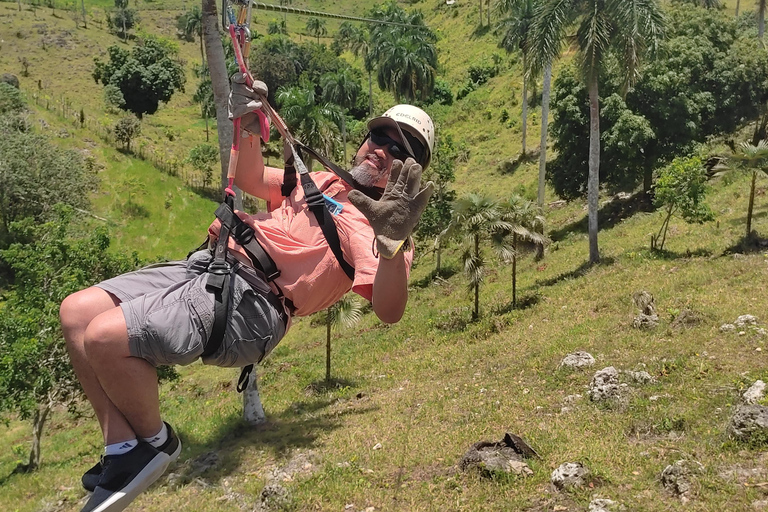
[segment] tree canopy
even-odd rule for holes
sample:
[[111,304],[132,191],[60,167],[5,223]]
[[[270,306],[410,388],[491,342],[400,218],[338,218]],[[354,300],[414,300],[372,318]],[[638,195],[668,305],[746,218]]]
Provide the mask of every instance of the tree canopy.
[[145,114],[152,114],[156,112],[160,102],[167,102],[176,90],[183,90],[186,80],[182,64],[178,59],[176,46],[160,38],[147,37],[130,52],[116,45],[108,47],[109,61],[103,62],[97,57],[92,75],[95,80],[106,86],[110,85],[115,87],[122,93],[124,103],[120,108],[134,113],[140,118]]

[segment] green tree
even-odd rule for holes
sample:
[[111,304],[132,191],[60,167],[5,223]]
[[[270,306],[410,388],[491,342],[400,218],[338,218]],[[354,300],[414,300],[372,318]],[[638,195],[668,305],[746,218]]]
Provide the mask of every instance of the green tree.
[[193,100],[200,105],[201,111],[201,115],[204,119],[205,123],[206,139],[207,143],[209,140],[209,118],[216,116],[216,109],[209,68],[206,66],[200,66],[195,68],[195,73],[198,79],[200,80],[193,96]]
[[314,17],[310,17],[307,22],[305,28],[309,34],[315,36],[317,39],[317,43],[320,44],[319,40],[321,36],[325,36],[327,33],[326,24],[326,20],[324,19]]
[[501,256],[508,253],[508,248],[504,247],[505,238],[497,235],[513,231],[513,226],[502,217],[502,210],[497,202],[485,196],[477,194],[470,194],[454,202],[452,221],[441,236],[460,240],[462,249],[461,258],[465,275],[468,279],[469,289],[474,293],[474,308],[472,314],[472,320],[477,320],[479,316],[479,291],[485,275],[485,260],[482,249],[485,242],[499,242],[503,245],[494,246]]
[[193,40],[196,35],[200,41],[201,60],[203,67],[205,64],[205,54],[203,44],[202,30],[203,26],[202,19],[202,12],[199,6],[194,5],[190,11],[185,16],[184,33]]
[[9,266],[14,276],[14,286],[7,292],[0,324],[0,412],[7,416],[10,412],[25,420],[32,419],[33,437],[28,462],[19,466],[16,470],[29,471],[38,468],[41,457],[40,443],[45,423],[51,411],[60,407],[75,408],[82,393],[69,360],[59,326],[58,309],[60,303],[67,295],[120,273],[135,269],[139,262],[135,253],[129,258],[109,250],[110,238],[105,228],[97,228],[86,238],[71,238],[73,217],[72,209],[61,206],[54,209],[55,215],[51,221],[40,225],[31,218],[13,225],[18,239],[31,240],[28,244],[17,243],[0,252],[0,260]]
[[213,177],[213,170],[212,166],[216,163],[219,155],[217,149],[213,146],[209,144],[198,144],[190,150],[188,160],[193,167],[201,173],[204,188],[206,188],[211,184]]
[[339,133],[343,115],[339,107],[327,102],[317,103],[315,90],[311,84],[306,84],[279,89],[277,95],[277,101],[281,108],[281,113],[292,133],[309,146],[317,149],[326,155],[334,156],[340,142]]
[[660,170],[654,190],[654,203],[657,208],[664,208],[665,216],[659,231],[652,239],[652,249],[663,250],[670,221],[674,214],[678,214],[688,223],[702,223],[713,219],[714,215],[708,206],[704,202],[707,191],[707,174],[700,157],[694,157],[675,158],[671,163]]
[[497,5],[497,10],[503,17],[499,22],[495,30],[497,34],[501,36],[499,47],[504,49],[509,53],[519,50],[523,58],[522,121],[522,130],[521,134],[522,154],[526,155],[527,115],[528,100],[527,85],[531,78],[529,58],[532,32],[535,11],[538,0],[501,0]]
[[372,10],[371,17],[385,21],[400,23],[404,25],[376,24],[371,29],[370,36],[369,55],[377,70],[377,81],[380,88],[392,92],[398,102],[404,99],[410,102],[418,100],[425,101],[432,95],[438,62],[435,44],[437,38],[425,24],[421,13],[408,14],[393,1],[383,7],[377,7]]
[[439,131],[441,135],[438,139],[430,167],[425,170],[422,180],[434,182],[436,189],[430,198],[429,202],[416,228],[416,236],[420,239],[434,243],[435,255],[435,274],[441,273],[443,240],[440,235],[450,224],[452,212],[452,206],[456,196],[455,190],[451,189],[451,185],[455,180],[455,165],[458,158],[458,151],[450,134],[445,134]]
[[732,158],[735,164],[730,164],[731,168],[745,171],[751,173],[751,182],[747,215],[745,240],[749,240],[753,236],[752,227],[752,222],[757,175],[761,172],[768,175],[768,141],[762,140],[755,145],[745,142],[740,143]]
[[156,112],[160,102],[167,102],[176,90],[184,90],[185,78],[183,67],[177,57],[178,49],[168,41],[161,38],[147,37],[130,52],[115,45],[108,47],[109,62],[102,62],[99,58],[95,58],[95,66],[92,75],[96,82],[117,87],[121,92],[125,102],[123,109],[134,113],[140,118],[145,114],[152,114]]
[[350,50],[356,58],[360,56],[363,60],[364,69],[368,75],[368,80],[369,110],[368,115],[372,116],[373,105],[372,86],[372,75],[375,68],[375,62],[370,53],[370,35],[366,29],[356,27],[348,22],[344,22],[340,27],[339,31],[336,36],[335,42],[342,47]]
[[663,27],[662,12],[656,0],[546,0],[538,12],[534,27],[532,51],[537,53],[536,61],[549,62],[558,57],[568,36],[569,29],[576,24],[576,43],[579,65],[589,93],[590,109],[589,176],[588,182],[589,234],[589,261],[596,264],[600,259],[597,234],[600,154],[600,141],[598,77],[611,53],[616,54],[625,72],[623,77],[624,92],[636,81],[641,57],[649,50],[655,50],[661,38]]
[[338,105],[342,110],[341,122],[343,155],[343,162],[347,162],[347,147],[346,114],[348,109],[355,105],[361,90],[361,86],[351,68],[345,67],[335,73],[327,73],[322,76],[320,81],[320,85],[322,89],[322,96],[324,101]]
[[134,27],[138,21],[138,16],[136,10],[128,8],[128,0],[114,0],[115,9],[107,17],[108,26],[113,29],[117,30],[119,36],[126,40],[128,36],[128,31]]
[[285,19],[281,20],[274,19],[268,23],[267,34],[272,35],[287,35],[288,33],[287,28],[287,24]]
[[113,129],[113,133],[117,142],[121,143],[126,151],[130,151],[131,141],[141,133],[141,121],[136,117],[132,115],[126,115],[117,121]]
[[17,113],[21,112],[26,108],[20,90],[9,83],[2,81],[4,82],[0,82],[0,114]]
[[7,247],[8,243],[14,240],[10,233],[11,223],[28,217],[40,222],[50,219],[55,203],[64,203],[76,208],[86,208],[88,204],[88,192],[95,177],[88,169],[85,161],[80,153],[55,146],[45,137],[41,135],[17,130],[15,123],[0,124],[0,184],[0,248]]
[[513,196],[501,205],[501,219],[509,223],[511,227],[507,230],[502,230],[494,235],[498,238],[512,239],[507,243],[500,240],[495,244],[499,249],[503,260],[512,264],[512,306],[516,308],[517,287],[516,276],[518,256],[523,252],[523,243],[531,244],[541,251],[550,240],[543,234],[545,221],[542,210],[539,206],[518,196]]
[[357,299],[350,295],[346,295],[333,305],[326,309],[325,314],[326,336],[326,367],[325,380],[328,384],[331,380],[331,337],[332,329],[342,326],[349,328],[359,322],[362,316],[362,307]]

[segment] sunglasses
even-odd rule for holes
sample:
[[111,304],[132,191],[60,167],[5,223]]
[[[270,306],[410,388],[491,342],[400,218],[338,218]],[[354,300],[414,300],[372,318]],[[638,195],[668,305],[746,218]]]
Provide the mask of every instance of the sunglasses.
[[378,146],[386,149],[393,158],[403,161],[410,157],[415,159],[414,155],[411,155],[404,146],[405,146],[401,141],[397,141],[393,139],[380,130],[372,130],[368,135],[371,141]]

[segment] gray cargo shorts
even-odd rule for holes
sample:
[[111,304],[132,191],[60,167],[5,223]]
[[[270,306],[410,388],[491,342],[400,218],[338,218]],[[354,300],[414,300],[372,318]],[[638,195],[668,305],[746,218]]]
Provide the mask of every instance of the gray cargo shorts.
[[[119,298],[127,328],[131,355],[147,360],[151,365],[187,365],[199,358],[211,333],[214,321],[214,294],[206,290],[207,268],[212,256],[211,250],[202,250],[191,255],[188,260],[155,264],[102,282],[95,285]],[[203,363],[226,367],[238,367],[260,362],[277,344],[285,333],[285,311],[279,311],[267,298],[271,290],[261,275],[239,262],[232,262],[233,272],[230,281],[230,302],[224,339],[219,349],[213,355],[203,358]]]

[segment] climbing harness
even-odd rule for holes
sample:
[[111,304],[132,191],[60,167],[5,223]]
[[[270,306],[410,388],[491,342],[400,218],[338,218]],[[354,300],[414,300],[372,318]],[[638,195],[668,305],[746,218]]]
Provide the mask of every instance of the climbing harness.
[[[227,259],[227,243],[230,236],[244,249],[256,268],[263,271],[268,283],[279,277],[280,272],[275,263],[255,238],[253,229],[242,221],[234,212],[234,192],[233,187],[239,154],[241,137],[241,119],[236,117],[233,121],[233,138],[227,176],[228,182],[224,195],[224,200],[215,212],[221,223],[221,227],[214,251],[214,257],[208,268],[209,275],[206,287],[215,297],[214,321],[211,334],[204,348],[203,357],[212,355],[219,349],[224,338],[230,299],[230,279],[232,268]],[[371,187],[365,187],[357,183],[350,174],[315,151],[294,138],[284,121],[268,102],[266,97],[261,96],[262,109],[255,111],[259,118],[262,140],[269,141],[270,119],[283,138],[284,143],[285,171],[281,194],[285,197],[289,196],[297,184],[297,171],[306,201],[317,221],[330,248],[342,269],[350,280],[354,280],[354,269],[344,258],[339,237],[333,217],[327,203],[335,203],[332,199],[323,195],[317,187],[301,157],[301,152],[305,152],[350,185],[376,200],[381,196],[381,190]],[[253,79],[248,68],[251,34],[248,26],[251,19],[252,0],[222,0],[222,26],[229,34],[233,44],[235,57],[239,70],[244,75],[247,86],[252,87]],[[289,312],[293,307],[282,294],[271,293],[267,298],[280,313],[286,304]],[[253,368],[252,363],[242,369],[237,388],[240,393],[247,387],[250,374]]]

